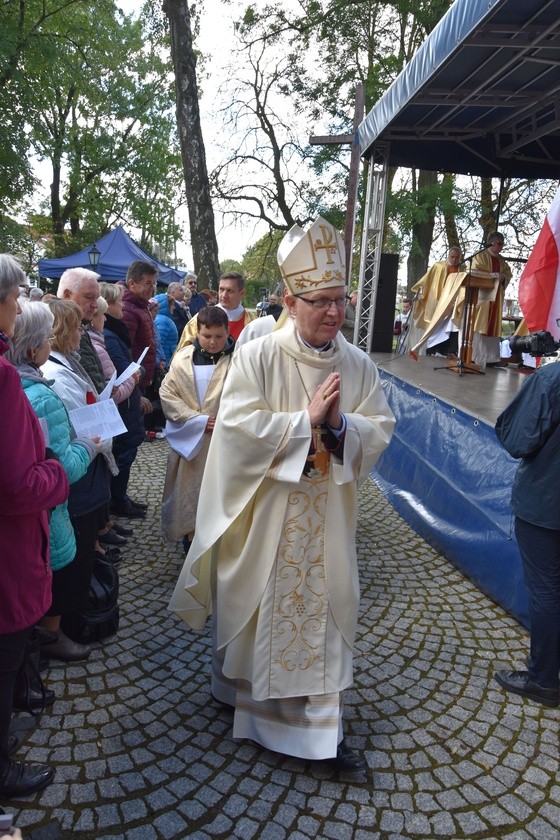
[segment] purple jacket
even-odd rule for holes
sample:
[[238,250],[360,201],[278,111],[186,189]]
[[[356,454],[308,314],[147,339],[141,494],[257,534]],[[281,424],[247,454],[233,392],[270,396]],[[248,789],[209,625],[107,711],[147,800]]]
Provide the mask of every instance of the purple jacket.
[[[32,625],[45,615],[51,603],[51,572],[49,560],[49,532],[47,510],[68,499],[69,483],[64,469],[58,461],[45,458],[45,443],[40,424],[22,388],[18,371],[0,356],[0,414],[2,418],[0,440],[0,634],[14,633]],[[0,355],[7,351],[6,341],[0,337]]]

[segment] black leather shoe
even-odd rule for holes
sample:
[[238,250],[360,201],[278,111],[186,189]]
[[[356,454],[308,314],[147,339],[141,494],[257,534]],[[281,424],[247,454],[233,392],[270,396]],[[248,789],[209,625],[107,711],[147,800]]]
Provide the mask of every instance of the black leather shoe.
[[122,502],[111,504],[110,511],[112,515],[120,516],[128,518],[134,518],[138,519],[146,517],[146,509],[136,505],[131,500],[125,500]]
[[13,697],[13,708],[20,711],[28,712],[32,714],[39,714],[43,712],[45,708],[52,706],[56,698],[54,691],[50,689],[45,688],[44,693],[36,688],[32,687],[25,691],[15,691]]
[[511,671],[501,670],[494,673],[494,678],[499,685],[508,691],[527,698],[550,707],[558,707],[560,704],[560,693],[559,689],[544,687],[530,680],[528,671]]
[[9,798],[29,795],[44,788],[53,781],[55,773],[54,768],[39,764],[28,764],[21,762],[11,762],[7,768],[0,772],[0,798]]
[[132,499],[128,496],[127,499],[132,505],[141,509],[146,510],[148,509],[148,504],[144,502],[140,502]]
[[22,742],[20,738],[19,738],[17,734],[10,734],[8,737],[8,756],[11,756],[17,752],[20,747]]
[[49,659],[56,659],[61,661],[70,662],[84,661],[88,658],[91,652],[91,648],[87,645],[80,644],[73,641],[60,630],[56,642],[42,646],[42,655]]
[[116,523],[112,525],[112,531],[113,531],[120,536],[125,537],[129,537],[133,536],[134,532],[133,528],[126,527],[120,524]]
[[119,546],[123,546],[127,544],[128,540],[124,537],[117,534],[113,529],[108,530],[104,535],[98,534],[98,541],[103,545]]
[[327,759],[327,764],[340,773],[351,774],[364,774],[369,768],[366,760],[348,747],[343,739],[338,745],[336,758]]

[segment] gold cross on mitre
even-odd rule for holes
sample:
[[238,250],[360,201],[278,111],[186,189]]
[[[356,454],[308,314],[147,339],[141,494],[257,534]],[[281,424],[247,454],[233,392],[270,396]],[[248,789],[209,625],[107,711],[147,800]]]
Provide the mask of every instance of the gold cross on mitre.
[[333,255],[337,253],[337,244],[335,240],[333,243],[333,229],[328,227],[325,225],[320,225],[320,228],[322,236],[322,240],[320,239],[315,240],[314,247],[316,251],[323,250],[325,251],[326,260],[326,264],[330,265],[334,264]]

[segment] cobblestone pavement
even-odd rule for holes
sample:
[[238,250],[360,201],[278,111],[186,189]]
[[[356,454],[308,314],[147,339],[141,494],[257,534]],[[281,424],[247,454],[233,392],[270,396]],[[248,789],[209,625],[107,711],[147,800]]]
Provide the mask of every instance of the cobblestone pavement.
[[23,834],[58,819],[65,837],[146,840],[153,838],[261,838],[271,840],[318,838],[386,840],[401,838],[556,840],[560,837],[559,712],[504,694],[492,680],[494,668],[522,665],[527,651],[527,632],[476,589],[400,520],[371,481],[362,488],[358,539],[363,595],[355,664],[355,687],[346,693],[346,729],[349,743],[366,755],[372,771],[366,783],[341,783],[327,768],[263,751],[251,743],[231,739],[232,713],[212,701],[209,690],[210,648],[208,632],[190,632],[166,607],[183,558],[179,545],[165,545],[158,533],[159,500],[166,455],[165,440],[143,445],[133,473],[133,497],[153,500],[148,520],[138,526],[121,565],[121,626],[117,635],[95,650],[87,663],[49,669],[48,682],[59,698],[28,737],[19,756],[56,765],[56,782],[36,796],[7,804]]

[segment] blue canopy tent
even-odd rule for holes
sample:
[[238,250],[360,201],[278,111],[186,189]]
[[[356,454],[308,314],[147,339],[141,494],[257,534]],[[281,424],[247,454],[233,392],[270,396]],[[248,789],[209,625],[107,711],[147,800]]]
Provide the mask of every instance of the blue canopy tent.
[[[117,226],[114,230],[96,242],[95,246],[100,253],[98,263],[94,270],[106,281],[113,282],[125,279],[128,267],[134,260],[145,260],[156,265],[159,271],[158,282],[166,286],[175,281],[181,282],[187,273],[173,268],[160,263],[137,246],[121,226]],[[39,276],[58,280],[67,268],[83,267],[91,270],[92,266],[89,255],[93,245],[75,254],[58,259],[43,259],[39,261]]]

